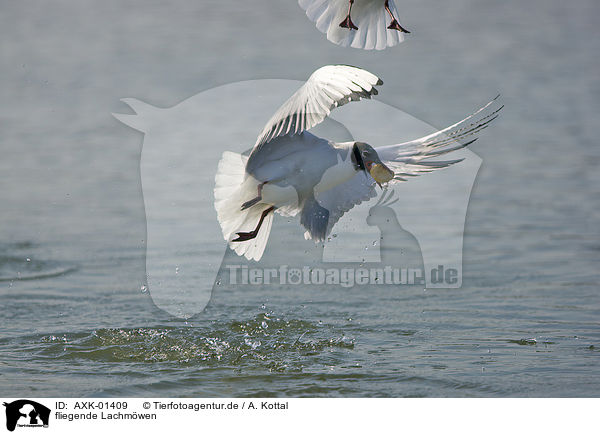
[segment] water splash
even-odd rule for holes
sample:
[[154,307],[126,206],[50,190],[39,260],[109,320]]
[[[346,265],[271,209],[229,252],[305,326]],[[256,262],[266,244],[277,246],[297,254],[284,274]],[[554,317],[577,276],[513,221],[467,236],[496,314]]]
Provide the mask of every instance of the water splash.
[[305,366],[316,362],[321,354],[333,349],[350,350],[354,349],[354,339],[339,333],[332,327],[322,324],[318,325],[298,319],[287,319],[262,312],[246,321],[214,322],[209,326],[191,327],[135,328],[102,328],[83,335],[43,336],[40,341],[44,344],[44,356],[75,361],[155,363],[182,363],[210,367],[262,367],[270,371],[302,370]]

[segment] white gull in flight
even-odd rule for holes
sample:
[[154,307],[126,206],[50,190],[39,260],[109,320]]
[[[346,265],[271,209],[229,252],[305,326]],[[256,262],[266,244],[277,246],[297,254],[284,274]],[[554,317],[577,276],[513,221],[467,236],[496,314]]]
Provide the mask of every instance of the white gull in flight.
[[376,86],[383,82],[370,72],[356,67],[341,65],[329,65],[316,70],[304,84],[277,110],[261,132],[249,156],[226,151],[219,163],[215,181],[215,207],[224,238],[236,253],[257,261],[261,258],[266,246],[275,212],[285,216],[300,215],[300,224],[306,229],[305,238],[319,242],[324,240],[341,217],[356,205],[376,196],[375,187],[405,180],[410,177],[447,167],[462,160],[431,161],[430,159],[465,147],[477,140],[471,137],[483,129],[496,118],[501,107],[494,106],[495,99],[463,120],[443,130],[409,142],[372,148],[369,144],[356,141],[337,143],[316,136],[307,131],[324,120],[335,107],[377,94]]
[[399,24],[398,17],[398,12],[393,0],[299,0],[299,4],[305,11],[309,19],[315,23],[318,30],[326,34],[329,41],[342,46],[370,50],[382,50],[396,45],[404,40],[404,33],[411,33]]

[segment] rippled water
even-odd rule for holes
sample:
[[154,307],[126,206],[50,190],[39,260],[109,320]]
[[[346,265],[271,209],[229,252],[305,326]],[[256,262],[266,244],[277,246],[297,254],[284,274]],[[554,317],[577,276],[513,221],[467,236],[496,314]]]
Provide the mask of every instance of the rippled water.
[[17,256],[5,256],[0,258],[0,281],[7,281],[12,283],[16,280],[27,280],[40,279],[60,276],[76,269],[74,268],[60,262],[48,260],[38,260],[32,261],[31,258],[24,258]]
[[[456,0],[434,4],[405,4],[405,21],[414,34],[394,51],[374,54],[342,49],[326,42],[293,2],[253,2],[253,8],[264,7],[270,14],[257,14],[247,5],[210,2],[165,5],[77,2],[27,8],[27,2],[5,7],[0,24],[18,40],[3,45],[0,123],[0,171],[3,175],[0,200],[0,395],[38,396],[598,396],[600,388],[600,299],[597,267],[600,257],[598,170],[600,155],[594,128],[600,101],[597,79],[599,34],[594,19],[600,11],[597,2],[581,0],[567,6],[555,1],[505,2]],[[303,79],[319,65],[338,62],[365,66],[385,78],[379,98],[437,126],[449,125],[500,91],[506,104],[503,115],[472,149],[484,160],[469,206],[464,247],[464,280],[462,289],[436,290],[415,286],[399,287],[239,286],[215,285],[207,310],[187,320],[175,318],[155,307],[144,282],[145,222],[139,168],[141,136],[115,121],[109,113],[124,111],[119,99],[131,95],[165,108],[214,85],[254,78]]]

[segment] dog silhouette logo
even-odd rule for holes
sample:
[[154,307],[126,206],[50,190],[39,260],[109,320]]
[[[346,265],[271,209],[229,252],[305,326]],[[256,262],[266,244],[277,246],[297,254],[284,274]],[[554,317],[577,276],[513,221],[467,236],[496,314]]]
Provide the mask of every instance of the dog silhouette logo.
[[9,431],[14,431],[16,427],[48,427],[51,410],[43,405],[31,400],[17,400],[10,403],[4,403],[6,414],[6,426]]

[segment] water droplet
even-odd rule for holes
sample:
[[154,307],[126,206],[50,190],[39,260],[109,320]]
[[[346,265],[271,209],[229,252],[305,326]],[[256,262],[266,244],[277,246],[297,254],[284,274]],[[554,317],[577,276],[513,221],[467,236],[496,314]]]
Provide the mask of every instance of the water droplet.
[[175,273],[178,274],[179,270],[179,269],[178,265],[175,269]]
[[372,245],[375,246],[377,245],[377,241],[373,241]]
[[268,323],[267,325],[266,321],[262,321],[261,326],[263,329],[267,329],[268,327]]
[[264,310],[265,308],[266,310],[266,305],[263,303],[260,308]]
[[26,258],[26,262],[31,262],[31,259],[30,258]]
[[142,285],[141,288],[140,287],[142,293],[146,293],[148,289],[146,285]]

